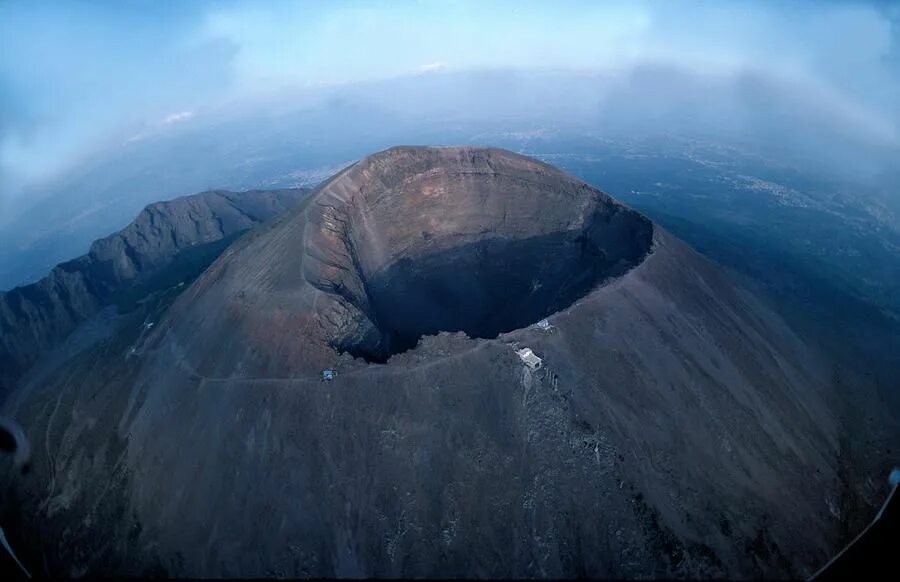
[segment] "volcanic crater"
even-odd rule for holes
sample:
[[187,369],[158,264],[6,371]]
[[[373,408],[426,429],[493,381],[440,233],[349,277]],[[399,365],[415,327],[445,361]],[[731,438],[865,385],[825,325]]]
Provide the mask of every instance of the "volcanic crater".
[[421,337],[443,332],[463,332],[473,338],[491,338],[528,325],[569,306],[603,282],[621,275],[642,261],[652,247],[653,223],[602,193],[538,161],[504,151],[482,148],[398,148],[373,155],[317,192],[310,220],[316,227],[306,245],[309,282],[344,303],[354,324],[336,331],[329,345],[340,351],[378,363],[416,346]]

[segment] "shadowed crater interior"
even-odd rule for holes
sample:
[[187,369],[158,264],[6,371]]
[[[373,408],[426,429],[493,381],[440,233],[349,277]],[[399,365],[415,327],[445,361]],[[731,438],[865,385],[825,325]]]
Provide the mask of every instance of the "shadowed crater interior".
[[474,338],[495,338],[500,334],[531,325],[551,314],[566,308],[604,281],[622,274],[639,262],[650,248],[650,223],[635,213],[624,211],[609,217],[598,213],[588,228],[521,239],[489,238],[410,258],[401,258],[369,276],[362,276],[368,305],[368,316],[377,328],[381,339],[376,346],[366,342],[344,346],[343,350],[372,362],[385,362],[390,356],[414,348],[422,336],[461,331]]

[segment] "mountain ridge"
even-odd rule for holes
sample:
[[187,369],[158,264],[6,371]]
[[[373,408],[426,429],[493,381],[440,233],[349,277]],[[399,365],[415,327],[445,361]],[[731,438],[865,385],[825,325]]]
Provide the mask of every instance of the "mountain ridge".
[[250,191],[246,192],[210,191],[147,205],[129,225],[117,232],[93,242],[87,254],[56,266],[40,281],[0,293],[0,398],[7,392],[3,388],[13,382],[36,361],[40,353],[56,344],[120,293],[151,278],[174,259],[177,254],[191,247],[213,243],[246,230],[272,217],[299,200],[305,189],[285,189],[272,191]]

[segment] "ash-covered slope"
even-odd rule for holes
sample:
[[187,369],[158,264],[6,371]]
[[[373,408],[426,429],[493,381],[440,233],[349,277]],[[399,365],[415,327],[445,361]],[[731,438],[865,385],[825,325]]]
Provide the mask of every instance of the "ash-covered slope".
[[[571,176],[534,160],[493,148],[401,148],[372,155],[330,179],[301,204],[233,244],[166,312],[142,315],[134,325],[20,390],[9,408],[33,440],[35,470],[17,487],[17,542],[59,574],[165,572],[173,576],[602,577],[799,576],[823,564],[837,544],[836,428],[822,394],[825,381],[813,356],[772,312],[733,284],[718,268],[640,215]],[[516,356],[515,347],[530,347],[544,362],[532,371]],[[324,368],[336,369],[335,380],[322,381]],[[552,329],[530,326],[547,315]]]
[[124,229],[93,243],[88,254],[57,266],[41,281],[0,294],[0,401],[15,380],[45,351],[66,337],[73,329],[130,288],[152,281],[162,268],[169,267],[183,250],[212,244],[244,231],[268,219],[297,202],[305,190],[299,189],[242,192],[212,191],[149,205]]

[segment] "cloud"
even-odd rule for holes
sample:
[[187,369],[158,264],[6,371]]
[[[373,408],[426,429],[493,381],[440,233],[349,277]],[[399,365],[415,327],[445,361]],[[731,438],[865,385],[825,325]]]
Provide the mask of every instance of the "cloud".
[[446,65],[441,62],[434,62],[421,65],[417,68],[417,72],[422,73],[426,73],[446,69]]
[[163,124],[170,124],[182,122],[188,120],[194,116],[194,111],[180,111],[182,112],[173,113],[166,116],[163,120]]

